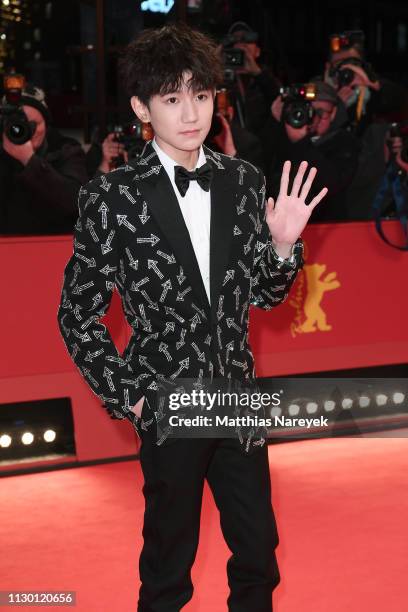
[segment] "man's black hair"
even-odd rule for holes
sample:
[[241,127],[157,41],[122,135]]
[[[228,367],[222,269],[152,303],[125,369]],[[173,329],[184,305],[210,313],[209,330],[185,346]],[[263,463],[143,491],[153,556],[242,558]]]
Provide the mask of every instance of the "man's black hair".
[[206,35],[181,22],[170,24],[160,28],[151,28],[143,30],[137,38],[129,44],[120,60],[120,70],[124,86],[129,96],[137,96],[147,107],[152,96],[157,95],[164,95],[178,91],[182,86],[184,71],[190,71],[192,75],[189,85],[194,92],[216,88],[222,83],[224,75],[222,61],[215,42]]

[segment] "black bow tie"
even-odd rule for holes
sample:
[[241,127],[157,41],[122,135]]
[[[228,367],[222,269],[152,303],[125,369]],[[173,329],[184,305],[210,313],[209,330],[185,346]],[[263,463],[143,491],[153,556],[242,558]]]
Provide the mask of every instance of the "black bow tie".
[[189,171],[181,166],[175,166],[175,183],[182,197],[186,194],[191,180],[196,180],[202,189],[206,191],[209,191],[213,175],[213,167],[207,162],[194,171]]

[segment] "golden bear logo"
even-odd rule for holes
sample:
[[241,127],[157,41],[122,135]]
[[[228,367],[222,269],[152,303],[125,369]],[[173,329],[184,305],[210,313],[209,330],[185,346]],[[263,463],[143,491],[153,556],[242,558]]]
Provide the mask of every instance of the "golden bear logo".
[[[329,331],[333,328],[327,321],[327,316],[321,305],[322,300],[325,292],[339,288],[341,285],[339,281],[336,277],[336,272],[331,272],[322,277],[326,270],[326,264],[313,263],[315,264],[305,264],[303,268],[299,273],[295,294],[289,301],[290,305],[296,309],[296,314],[290,328],[293,337],[300,333],[307,333],[319,331]],[[305,294],[305,284],[306,286],[306,297]]]

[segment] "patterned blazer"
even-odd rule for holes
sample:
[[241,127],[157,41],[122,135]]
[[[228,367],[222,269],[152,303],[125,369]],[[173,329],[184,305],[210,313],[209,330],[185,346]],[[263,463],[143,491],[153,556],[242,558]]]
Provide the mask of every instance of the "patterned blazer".
[[[151,409],[160,380],[175,382],[180,377],[199,381],[216,377],[251,380],[255,377],[254,360],[248,341],[249,304],[268,310],[284,301],[299,269],[303,264],[301,239],[295,244],[293,262],[280,262],[272,248],[269,229],[265,220],[265,180],[261,171],[248,162],[215,152],[204,145],[204,154],[214,170],[211,189],[210,264],[210,305],[187,228],[170,181],[150,141],[136,161],[90,181],[80,189],[78,198],[79,216],[74,230],[73,253],[65,269],[58,321],[63,339],[72,358],[91,389],[100,399],[112,418],[130,419],[138,435],[157,419],[157,413]],[[126,318],[132,329],[132,335],[123,355],[119,354],[106,327],[100,320],[108,308],[115,286],[119,292]],[[140,419],[130,410],[142,396],[146,397]]]

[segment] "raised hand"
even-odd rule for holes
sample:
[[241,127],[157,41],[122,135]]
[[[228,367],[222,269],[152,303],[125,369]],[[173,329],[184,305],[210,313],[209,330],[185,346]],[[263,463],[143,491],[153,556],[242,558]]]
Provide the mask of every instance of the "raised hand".
[[313,210],[326,194],[328,190],[325,186],[312,200],[308,205],[305,202],[308,195],[317,172],[316,168],[312,167],[302,187],[302,181],[308,166],[307,162],[302,160],[293,183],[292,189],[290,194],[288,194],[288,187],[291,162],[287,160],[283,167],[279,194],[276,202],[270,197],[267,202],[266,207],[266,219],[274,245],[279,245],[285,248],[285,245],[290,246],[297,240],[307,223]]
[[222,125],[222,131],[218,135],[214,136],[214,140],[217,145],[225,154],[235,156],[237,152],[233,138],[231,128],[229,123],[222,113],[216,113]]
[[377,91],[380,89],[380,83],[378,79],[375,81],[371,81],[367,74],[363,69],[363,68],[354,64],[342,64],[342,70],[347,68],[353,71],[355,75],[353,81],[350,85],[354,86],[363,85],[371,88]]
[[107,135],[102,144],[102,160],[99,167],[99,171],[106,173],[112,169],[112,165],[115,159],[123,155],[126,163],[127,163],[127,153],[125,149],[124,145],[116,140],[116,134],[112,132]]

